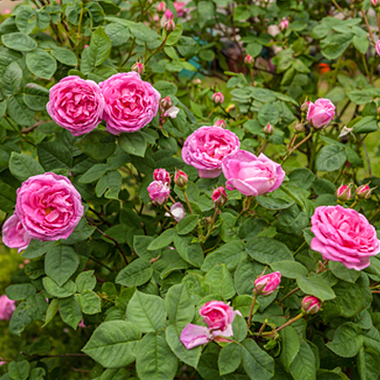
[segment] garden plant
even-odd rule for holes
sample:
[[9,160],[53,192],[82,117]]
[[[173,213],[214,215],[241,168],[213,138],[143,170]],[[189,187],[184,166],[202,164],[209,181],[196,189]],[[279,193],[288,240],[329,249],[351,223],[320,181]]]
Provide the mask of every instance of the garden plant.
[[380,0],[209,0],[180,2],[145,0],[23,0],[0,15],[0,221],[0,380],[57,380],[61,379],[138,380],[380,380],[380,243],[380,159],[378,123],[380,115]]

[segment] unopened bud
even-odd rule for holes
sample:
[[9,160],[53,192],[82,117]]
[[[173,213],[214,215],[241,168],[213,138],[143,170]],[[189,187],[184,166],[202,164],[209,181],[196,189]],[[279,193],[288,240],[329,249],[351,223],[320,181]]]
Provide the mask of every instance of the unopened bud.
[[322,301],[316,297],[312,296],[307,296],[303,298],[302,303],[302,308],[306,314],[317,314],[321,307]]
[[371,0],[370,3],[372,7],[373,8],[374,8],[376,12],[379,12],[380,8],[379,10],[380,4],[380,0]]
[[175,175],[174,181],[177,186],[180,190],[185,190],[187,186],[188,181],[188,177],[186,173],[180,170],[176,170]]
[[166,4],[165,2],[161,2],[158,4],[157,11],[160,13],[162,13],[166,11]]
[[351,199],[352,193],[351,195],[351,190],[349,185],[342,185],[336,190],[335,194],[338,200],[344,203],[345,202]]
[[214,125],[219,127],[226,128],[226,124],[225,120],[221,119],[217,120],[214,124]]
[[358,187],[357,187],[355,191],[357,197],[360,199],[366,200],[370,198],[371,197],[372,189],[367,185],[362,185]]
[[301,111],[306,113],[308,110],[310,101],[305,101],[301,106],[301,108],[300,106]]
[[221,92],[217,92],[212,95],[212,99],[215,104],[220,104],[224,102],[224,96]]
[[201,85],[202,83],[201,79],[197,78],[193,80],[193,84],[196,85]]
[[160,100],[160,108],[164,111],[171,107],[173,104],[171,98],[168,96],[166,96],[166,97]]
[[296,132],[300,133],[305,131],[305,124],[301,123],[297,124],[296,123],[295,128],[294,126]]
[[219,207],[221,207],[225,205],[228,199],[227,195],[224,188],[221,186],[219,187],[213,191],[212,196],[212,200],[215,205]]
[[265,127],[264,125],[263,132],[268,135],[272,135],[274,132],[274,127],[270,124],[268,123]]
[[176,26],[174,21],[172,19],[168,19],[170,20],[167,20],[164,24],[163,28],[169,33],[173,31],[174,31]]
[[131,70],[136,72],[141,75],[144,73],[145,69],[144,64],[140,63],[141,62],[136,62],[131,68]]
[[283,31],[287,29],[288,29],[289,25],[289,20],[286,19],[286,20],[280,22],[279,27],[280,30]]
[[254,283],[255,287],[254,286],[253,293],[256,295],[268,296],[272,294],[278,287],[281,281],[281,273],[278,271],[266,275],[260,276],[256,279]]
[[253,57],[251,55],[247,55],[244,59],[244,61],[246,65],[251,66],[253,65],[255,61]]

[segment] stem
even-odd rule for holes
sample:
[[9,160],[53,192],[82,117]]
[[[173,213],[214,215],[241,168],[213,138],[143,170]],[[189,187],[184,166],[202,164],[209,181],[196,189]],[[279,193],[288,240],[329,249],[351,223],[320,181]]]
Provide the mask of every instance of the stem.
[[304,241],[298,249],[294,252],[293,256],[297,256],[296,255],[302,248],[306,243],[306,241]]
[[380,34],[380,17],[379,12],[376,12],[377,20],[378,24],[379,36]]
[[295,146],[294,147],[290,147],[288,152],[282,162],[281,165],[283,165],[293,152],[294,151],[310,138],[312,135],[311,131],[304,139]]
[[300,314],[295,317],[291,319],[287,322],[286,323],[279,327],[275,330],[273,332],[277,333],[284,328],[295,322],[300,319],[304,316],[304,314],[302,311]]
[[113,272],[113,271],[110,267],[103,263],[99,260],[98,260],[92,256],[88,257],[91,258],[89,259],[97,263],[107,269],[108,271]]
[[135,42],[135,39],[137,38],[134,37],[131,43],[131,46],[127,56],[122,62],[119,66],[120,67],[122,67],[129,59],[131,57]]
[[254,87],[254,72],[253,67],[250,67],[251,81],[252,86]]
[[184,197],[186,201],[186,203],[190,213],[193,214],[194,214],[193,210],[192,209],[187,195],[186,190],[182,190],[183,192]]
[[171,217],[175,220],[175,218],[171,211],[167,206],[168,205],[164,205],[165,210],[168,212]]
[[255,304],[257,299],[257,295],[255,293],[254,295],[249,312],[249,314],[247,324],[248,329],[249,329],[251,325],[251,321],[252,317]]
[[261,336],[261,335],[263,331],[267,325],[267,319],[266,319],[260,328],[258,333],[257,336],[257,337]]
[[83,3],[82,5],[79,21],[77,35],[78,33],[77,41],[76,45],[78,45],[81,38],[80,31],[81,31],[81,27],[84,11]]
[[21,351],[20,354],[37,358],[43,358],[62,357],[88,357],[88,355],[84,353],[78,353],[68,354],[70,353],[64,354],[45,355],[41,355],[29,354]]
[[374,44],[375,46],[376,44],[376,42],[375,41],[369,24],[364,10],[362,8],[362,12],[363,18],[367,27],[369,33],[372,41]]
[[297,287],[284,296],[283,298],[279,300],[279,303],[281,303],[287,298],[298,291],[299,290],[301,289],[297,286]]
[[350,208],[354,208],[354,207],[357,203],[359,201],[355,200],[354,202],[350,207]]
[[260,149],[259,151],[259,155],[261,153],[264,153],[267,146],[268,142],[267,138],[265,136],[263,143],[263,144]]
[[169,35],[167,34],[164,39],[161,45],[153,51],[151,55],[146,59],[145,64],[146,65],[153,56],[160,51],[165,44],[167,40]]
[[365,154],[368,167],[369,176],[372,176],[372,172],[370,160],[366,146],[364,141],[365,137],[364,139],[361,135],[361,139],[363,148]]
[[371,293],[376,294],[380,294],[380,290],[372,290]]
[[215,223],[219,210],[219,209],[220,208],[216,207],[211,223],[208,231],[206,237],[205,235],[205,240],[207,240],[207,239],[210,235],[212,231],[214,223]]
[[336,1],[337,0],[332,0],[332,1],[335,6],[340,12],[344,13],[343,9],[340,7]]
[[[364,54],[361,54],[362,58],[365,71],[368,78],[368,81],[371,82],[370,74],[368,68],[366,61],[365,56]],[[379,15],[378,16],[379,18]]]

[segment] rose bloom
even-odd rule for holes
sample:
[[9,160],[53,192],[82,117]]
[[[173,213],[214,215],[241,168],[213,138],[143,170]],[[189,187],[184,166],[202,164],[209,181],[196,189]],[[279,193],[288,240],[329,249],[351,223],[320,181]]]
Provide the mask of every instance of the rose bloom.
[[170,188],[164,183],[160,181],[155,181],[151,182],[147,189],[152,202],[155,205],[162,205],[167,202],[168,198],[170,194]]
[[237,136],[232,131],[215,126],[203,126],[198,129],[187,138],[182,150],[182,157],[186,164],[191,165],[197,169],[200,177],[203,178],[214,178],[219,176],[222,171],[222,160],[229,154],[237,152],[240,146],[240,142]]
[[258,295],[268,296],[272,294],[278,287],[281,281],[281,273],[277,271],[266,275],[264,275],[257,278],[254,283],[255,284],[254,293]]
[[200,308],[199,313],[206,323],[210,329],[215,330],[225,331],[229,328],[233,321],[236,313],[230,306],[225,303],[221,301],[210,301]]
[[380,40],[376,42],[376,51],[379,56],[380,56]]
[[[185,5],[186,7],[186,3],[182,2],[173,2],[174,7],[177,12],[178,17],[183,17],[185,14],[186,12]],[[171,9],[167,9],[164,14],[167,19],[172,19],[174,18],[174,14],[169,10]]]
[[282,31],[288,29],[289,25],[289,20],[286,19],[286,20],[281,21],[279,24],[279,29]]
[[182,330],[180,338],[182,342],[188,350],[201,345],[209,343],[213,339],[213,335],[207,327],[191,324],[187,324],[185,328]]
[[171,178],[169,172],[162,168],[160,168],[154,170],[153,177],[155,181],[160,181],[164,183],[165,184],[169,185],[171,181]]
[[84,209],[82,204],[80,195],[67,177],[48,172],[44,174],[31,177],[23,183],[17,191],[16,212],[22,224],[31,238],[43,241],[65,239],[69,237],[79,222],[83,214]]
[[235,189],[247,196],[255,196],[264,194],[276,190],[281,184],[285,177],[285,173],[280,164],[278,164],[271,160],[262,153],[257,158],[254,154],[244,150],[240,150],[235,153],[228,156],[223,160],[222,165],[223,173],[227,180],[226,185],[226,190],[233,190]]
[[315,236],[311,242],[311,249],[320,252],[324,259],[340,262],[349,269],[362,270],[370,265],[370,257],[377,255],[380,251],[380,242],[377,237],[375,228],[369,223],[365,216],[352,209],[347,209],[339,206],[325,206],[317,207],[311,219],[312,226],[311,230]]
[[173,215],[174,218],[176,222],[178,222],[186,216],[186,212],[183,206],[180,202],[177,202],[170,207],[170,210],[171,214],[167,212],[166,211],[165,216],[170,217]]
[[62,127],[70,131],[73,136],[79,136],[87,133],[93,130],[101,122],[104,108],[104,99],[99,87],[93,80],[84,80],[76,76],[68,76],[60,81],[50,89],[49,96],[49,101],[46,107],[49,114],[54,121]]
[[0,298],[0,320],[4,320],[9,321],[11,318],[13,314],[16,309],[16,302],[12,300],[9,299],[6,295],[2,295]]
[[29,233],[25,229],[20,221],[20,219],[15,212],[11,217],[7,219],[3,226],[2,233],[2,239],[4,244],[10,248],[17,248],[19,252],[27,248],[31,240]]
[[322,129],[328,126],[330,122],[331,122],[335,115],[335,107],[333,103],[327,99],[321,98],[314,101],[316,103],[308,102],[308,106],[307,119],[310,125],[317,129]]
[[99,84],[105,101],[103,118],[107,123],[107,131],[115,135],[125,132],[134,132],[142,128],[152,121],[158,111],[160,97],[160,93],[149,83],[140,79],[140,75],[136,72],[132,71],[127,73],[119,73],[112,76]]

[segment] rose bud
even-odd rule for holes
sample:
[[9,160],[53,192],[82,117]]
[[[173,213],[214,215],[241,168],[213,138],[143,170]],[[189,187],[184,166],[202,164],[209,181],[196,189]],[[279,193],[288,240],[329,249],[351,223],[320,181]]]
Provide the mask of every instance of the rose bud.
[[312,296],[307,296],[303,298],[302,303],[302,308],[306,314],[317,314],[321,307],[322,301],[316,297]]
[[196,85],[201,85],[202,83],[201,79],[197,78],[193,80],[193,84]]
[[357,187],[355,191],[357,197],[360,199],[366,200],[370,198],[371,197],[372,189],[367,185],[362,185],[358,187]]
[[309,104],[312,102],[309,101],[305,101],[301,106],[300,108],[302,112],[307,112],[309,108]]
[[160,181],[153,181],[148,187],[147,189],[152,202],[155,205],[162,205],[166,203],[169,197],[170,193],[170,189],[167,185]]
[[296,129],[294,130],[298,133],[301,133],[305,131],[305,125],[302,123],[298,123],[300,124],[296,124],[294,128]]
[[222,104],[224,101],[224,96],[221,92],[217,92],[212,95],[212,99],[215,104]]
[[166,97],[160,100],[160,107],[162,111],[164,111],[170,108],[173,104],[171,98],[168,96],[166,96]]
[[263,128],[263,132],[268,135],[272,135],[274,132],[274,127],[270,124],[269,123]]
[[226,124],[225,120],[221,119],[217,120],[214,124],[214,126],[223,127],[221,128],[226,128]]
[[320,98],[315,101],[315,103],[309,102],[308,112],[307,113],[307,120],[310,125],[317,130],[320,129],[326,128],[335,116],[335,107],[333,103],[328,99]]
[[287,29],[288,29],[289,25],[289,20],[286,19],[286,20],[280,22],[279,27],[280,30],[283,31]]
[[166,31],[170,33],[170,32],[174,31],[176,27],[175,22],[171,19],[170,19],[165,22],[163,27]]
[[154,170],[153,177],[155,181],[160,181],[165,184],[168,185],[170,184],[171,180],[170,174],[164,169],[160,168]]
[[165,2],[161,2],[158,4],[157,11],[161,13],[162,13],[166,11],[166,4]]
[[141,76],[144,73],[145,69],[144,65],[142,63],[138,62],[137,62],[132,66],[131,70],[136,72],[140,74]]
[[213,191],[212,196],[212,200],[215,205],[219,207],[221,207],[225,205],[228,199],[227,195],[225,191],[224,187],[220,186]]
[[350,186],[348,185],[342,185],[336,190],[335,194],[338,200],[342,202],[345,202],[351,199],[352,196]]
[[188,177],[186,173],[180,170],[176,170],[175,175],[174,181],[177,186],[180,190],[185,190],[187,186],[188,181]]
[[253,65],[255,61],[253,57],[251,55],[247,55],[244,59],[244,61],[246,65],[251,66]]
[[379,8],[380,4],[380,0],[371,0],[370,2],[372,7],[374,8],[377,13],[380,10],[375,8]]
[[252,292],[256,295],[268,296],[272,294],[277,288],[279,285],[281,281],[281,273],[277,271],[266,275],[260,276],[254,281],[255,286]]

